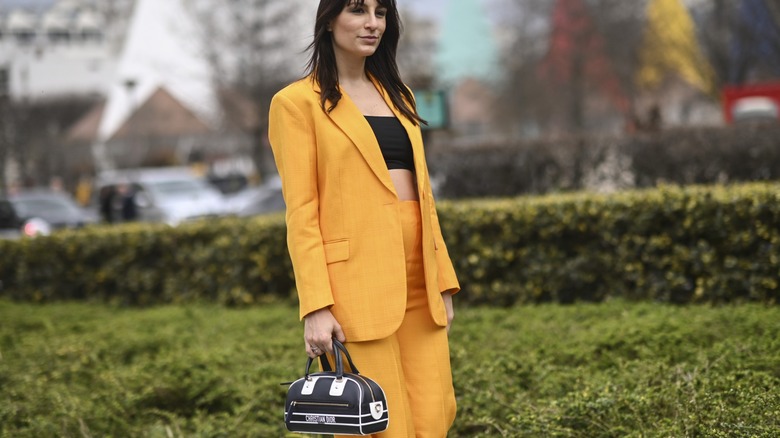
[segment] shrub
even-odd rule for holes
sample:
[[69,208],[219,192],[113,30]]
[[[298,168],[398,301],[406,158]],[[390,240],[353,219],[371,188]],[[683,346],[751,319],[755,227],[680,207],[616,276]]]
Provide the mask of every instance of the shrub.
[[677,303],[752,300],[774,303],[780,298],[780,193],[776,184],[754,184],[729,187],[671,187],[610,195],[580,194],[522,198],[498,201],[441,202],[441,224],[467,300],[507,305],[516,302],[571,301],[580,300],[600,301],[607,297],[620,296],[630,299],[649,299]]
[[50,236],[13,242],[0,241],[0,277],[5,285],[2,293],[13,298],[41,302],[65,299],[95,299],[132,305],[204,301],[213,301],[230,305],[251,304],[271,296],[289,297],[295,287],[286,246],[284,219],[280,215],[246,220],[231,218],[187,224],[174,228],[161,225],[134,224],[111,227],[99,227],[59,233]]
[[[610,300],[601,304],[517,306],[507,309],[473,305],[459,310],[449,340],[458,413],[449,438],[514,437],[602,438],[615,437],[705,437],[776,438],[780,425],[780,307],[754,304],[723,306],[678,306]],[[248,309],[232,309],[217,305],[158,306],[149,310],[80,303],[33,305],[0,299],[0,389],[0,437],[284,437],[283,408],[287,387],[279,384],[302,376],[305,359],[301,327],[293,305],[275,303]]]
[[[745,300],[775,303],[780,296],[780,186],[766,183],[726,187],[672,187],[607,195],[581,193],[497,200],[477,200],[440,203],[440,220],[463,290],[460,301],[509,305],[518,302],[545,302],[600,301],[610,296],[680,303]],[[294,281],[286,245],[284,220],[280,215],[244,220],[234,218],[183,225],[176,228],[139,224],[60,233],[44,238],[0,242],[0,278],[5,286],[1,294],[17,299],[40,302],[65,299],[94,299],[133,305],[203,301],[241,305],[294,296]]]

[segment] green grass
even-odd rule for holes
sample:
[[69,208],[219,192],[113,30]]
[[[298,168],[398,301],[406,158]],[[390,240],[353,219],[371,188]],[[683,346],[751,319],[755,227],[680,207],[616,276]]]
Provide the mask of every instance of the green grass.
[[[451,437],[780,437],[780,308],[750,304],[723,307],[683,306],[613,301],[600,304],[522,306],[508,309],[459,308],[451,340],[459,412]],[[286,437],[282,422],[282,405],[286,388],[278,384],[295,378],[303,372],[302,330],[293,307],[282,303],[246,309],[229,309],[213,305],[128,309],[92,304],[29,305],[0,300],[0,437]]]

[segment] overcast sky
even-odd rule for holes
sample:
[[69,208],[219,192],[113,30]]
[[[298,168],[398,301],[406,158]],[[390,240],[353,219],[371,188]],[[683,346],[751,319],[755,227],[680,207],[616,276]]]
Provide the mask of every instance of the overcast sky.
[[[441,19],[444,15],[444,9],[451,3],[459,0],[397,0],[399,7],[410,9],[415,12],[430,18]],[[56,0],[0,0],[0,6],[17,6],[21,5],[34,6],[48,5]],[[710,0],[683,0],[686,5],[693,6]],[[483,5],[500,4],[498,0],[479,0]],[[495,14],[491,14],[491,9],[497,8],[486,8],[488,15],[495,19]],[[555,0],[548,0],[552,2]]]
[[450,0],[396,0],[400,8],[409,8],[418,13],[434,18],[440,18],[443,14],[443,9]]
[[[416,12],[435,18],[442,15],[442,9],[447,2],[452,0],[397,0],[400,7],[410,8]],[[34,6],[47,5],[53,2],[55,0],[0,0],[0,6],[20,6],[18,5]]]
[[53,2],[55,0],[0,0],[0,6],[4,7],[27,6],[34,6],[47,5]]

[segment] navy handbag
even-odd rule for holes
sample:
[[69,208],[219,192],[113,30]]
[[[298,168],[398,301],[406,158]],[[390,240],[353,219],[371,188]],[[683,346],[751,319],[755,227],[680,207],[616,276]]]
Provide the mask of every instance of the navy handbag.
[[[388,408],[384,392],[380,386],[370,378],[360,375],[347,350],[341,342],[333,338],[333,345],[335,360],[335,371],[332,370],[326,356],[319,356],[324,371],[310,374],[310,368],[313,362],[312,358],[307,359],[304,376],[289,385],[285,406],[285,425],[289,431],[298,433],[356,435],[369,435],[387,430],[389,422]],[[353,373],[344,373],[342,352],[349,364]]]

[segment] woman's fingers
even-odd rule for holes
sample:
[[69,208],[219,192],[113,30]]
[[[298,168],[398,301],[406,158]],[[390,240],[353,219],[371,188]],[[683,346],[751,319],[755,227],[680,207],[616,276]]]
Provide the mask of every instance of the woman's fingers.
[[441,294],[444,303],[447,316],[447,325],[446,329],[449,334],[455,314],[452,299],[452,294],[448,292],[445,292]]
[[304,337],[306,345],[306,351],[309,356],[314,358],[327,352],[333,353],[332,338],[335,337],[342,342],[346,340],[341,327],[333,316],[329,309],[323,308],[309,314],[304,317]]
[[310,345],[307,349],[307,354],[310,357],[314,358],[323,354],[324,353],[319,347]]

